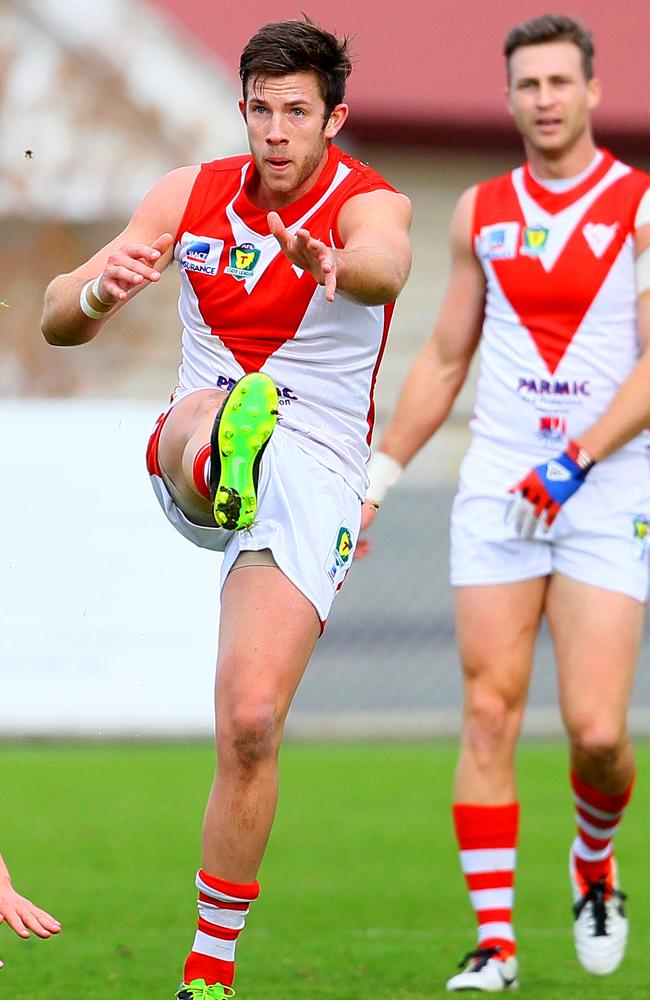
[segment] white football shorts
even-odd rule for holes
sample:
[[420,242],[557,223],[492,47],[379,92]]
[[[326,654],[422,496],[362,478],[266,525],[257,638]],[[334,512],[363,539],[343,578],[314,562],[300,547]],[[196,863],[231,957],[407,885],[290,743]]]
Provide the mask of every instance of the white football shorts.
[[278,567],[314,606],[322,623],[326,621],[336,592],[342,585],[352,561],[360,526],[361,499],[340,475],[326,468],[301,448],[294,433],[283,430],[279,423],[269,441],[261,459],[256,520],[252,529],[234,532],[192,521],[176,504],[163,477],[153,471],[158,461],[150,452],[158,446],[155,431],[148,448],[148,465],[155,494],[169,521],[186,538],[198,546],[224,553],[221,574],[221,587],[240,552],[270,550]]
[[583,484],[561,509],[547,534],[539,526],[533,539],[522,539],[505,520],[511,497],[507,490],[522,479],[533,466],[548,460],[550,454],[531,456],[475,438],[461,465],[458,492],[453,503],[451,519],[451,585],[458,586],[506,583],[559,573],[581,582],[628,595],[641,602],[646,602],[648,587],[648,547],[650,543],[650,472],[647,458],[643,454],[619,452],[594,467]]

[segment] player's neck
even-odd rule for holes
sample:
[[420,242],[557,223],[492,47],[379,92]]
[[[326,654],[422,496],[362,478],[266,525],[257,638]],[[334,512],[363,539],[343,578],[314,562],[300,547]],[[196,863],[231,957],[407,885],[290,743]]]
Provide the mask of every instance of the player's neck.
[[590,132],[587,132],[569,149],[556,152],[537,149],[525,142],[525,147],[530,167],[534,175],[541,180],[555,180],[572,178],[587,170],[594,160],[598,151]]

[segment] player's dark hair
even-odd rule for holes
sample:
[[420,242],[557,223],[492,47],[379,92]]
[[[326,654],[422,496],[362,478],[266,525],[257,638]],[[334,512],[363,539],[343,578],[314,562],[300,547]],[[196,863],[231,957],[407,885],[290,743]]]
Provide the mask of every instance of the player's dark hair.
[[351,71],[351,59],[348,51],[349,37],[339,38],[316,25],[304,14],[302,19],[293,19],[265,24],[249,41],[242,52],[240,63],[240,75],[245,101],[249,80],[312,71],[317,77],[321,96],[325,104],[325,119],[329,118],[333,108],[344,101],[346,81]]
[[542,15],[515,27],[509,32],[504,45],[504,51],[509,73],[510,57],[517,48],[533,45],[561,41],[570,41],[580,50],[584,74],[587,81],[593,78],[593,59],[595,50],[591,33],[577,20],[563,15]]

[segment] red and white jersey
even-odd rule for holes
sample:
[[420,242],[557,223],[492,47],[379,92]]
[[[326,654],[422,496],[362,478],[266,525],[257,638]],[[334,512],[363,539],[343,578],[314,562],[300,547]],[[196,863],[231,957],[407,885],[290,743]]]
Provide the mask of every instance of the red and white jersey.
[[[474,249],[485,271],[487,286],[478,391],[472,427],[476,435],[519,447],[533,455],[579,436],[607,408],[617,390],[637,362],[640,353],[636,325],[636,296],[634,272],[634,223],[640,201],[650,186],[650,177],[616,160],[604,150],[595,168],[577,185],[558,194],[538,183],[527,165],[478,186],[473,227]],[[641,438],[627,444],[627,450],[641,450]]]
[[[323,289],[310,274],[289,263],[267,225],[267,214],[250,200],[249,191],[256,174],[251,156],[241,156],[202,164],[176,235],[175,254],[181,274],[179,311],[183,327],[182,358],[176,395],[197,388],[229,389],[245,373],[262,370],[274,380],[280,396],[280,429],[295,432],[297,443],[325,466],[341,474],[361,497],[365,496],[367,462],[374,415],[373,390],[394,306],[365,307],[336,294],[334,302],[327,302]],[[353,196],[379,189],[394,190],[376,172],[331,146],[325,168],[313,189],[278,213],[291,233],[304,226],[317,238],[334,247],[343,247],[337,225],[341,206]]]

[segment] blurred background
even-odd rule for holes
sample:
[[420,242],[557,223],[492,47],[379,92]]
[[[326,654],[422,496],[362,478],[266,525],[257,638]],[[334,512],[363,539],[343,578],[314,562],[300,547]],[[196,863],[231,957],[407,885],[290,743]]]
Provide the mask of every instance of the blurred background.
[[[239,52],[261,23],[305,13],[332,31],[352,35],[355,66],[348,93],[351,115],[341,143],[411,197],[414,208],[412,277],[398,304],[377,392],[379,434],[407,369],[431,328],[447,276],[447,227],[455,201],[465,187],[518,164],[522,150],[505,109],[502,45],[510,26],[546,11],[538,2],[412,1],[405,10],[383,0],[221,3],[163,0],[0,0],[0,532],[0,735],[203,736],[212,731],[211,689],[218,620],[218,557],[192,548],[167,525],[151,492],[142,459],[149,429],[168,398],[179,360],[178,281],[171,267],[156,290],[140,295],[90,346],[57,350],[44,343],[38,328],[43,289],[55,275],[73,268],[122,228],[140,197],[163,173],[179,165],[246,151],[245,135],[237,108]],[[374,553],[352,569],[292,710],[289,729],[296,736],[447,735],[457,733],[460,687],[447,569],[448,514],[459,462],[467,445],[473,375],[448,424],[412,464],[386,504],[372,532]],[[595,118],[598,141],[637,167],[650,167],[646,2],[629,0],[615,8],[604,0],[552,3],[552,11],[580,16],[594,32],[604,97]],[[529,734],[559,732],[549,638],[541,636],[527,724]],[[634,701],[633,727],[650,732],[649,638],[644,649]]]

